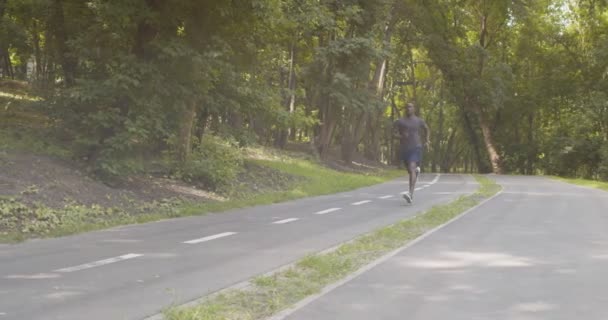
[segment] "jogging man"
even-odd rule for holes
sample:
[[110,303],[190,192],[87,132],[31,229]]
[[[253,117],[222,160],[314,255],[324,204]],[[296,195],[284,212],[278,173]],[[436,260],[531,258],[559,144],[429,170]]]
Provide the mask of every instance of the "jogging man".
[[405,162],[409,175],[409,192],[403,195],[404,199],[409,203],[413,202],[416,181],[420,170],[419,166],[422,159],[423,143],[421,137],[421,131],[424,131],[424,141],[428,146],[430,142],[430,131],[425,121],[415,115],[416,110],[413,103],[408,103],[406,107],[406,116],[395,121],[394,126],[398,132],[400,140],[400,147],[399,152],[400,160]]

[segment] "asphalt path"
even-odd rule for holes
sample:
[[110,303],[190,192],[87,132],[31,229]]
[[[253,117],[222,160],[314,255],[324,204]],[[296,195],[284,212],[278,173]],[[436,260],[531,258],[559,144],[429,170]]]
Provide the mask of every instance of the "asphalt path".
[[580,187],[541,177],[494,177],[505,189],[496,197],[367,271],[327,293],[316,297],[275,319],[303,320],[370,319],[426,319],[477,320],[482,319],[537,320],[608,319],[608,192]]
[[406,179],[400,179],[370,187],[342,193],[195,217],[165,220],[153,223],[126,226],[61,238],[29,241],[14,245],[0,244],[0,320],[9,319],[86,319],[90,320],[141,319],[159,312],[170,305],[184,303],[288,264],[308,254],[326,249],[382,226],[410,217],[437,204],[449,202],[478,188],[472,176],[421,174],[414,205],[406,205],[400,194],[407,189]]

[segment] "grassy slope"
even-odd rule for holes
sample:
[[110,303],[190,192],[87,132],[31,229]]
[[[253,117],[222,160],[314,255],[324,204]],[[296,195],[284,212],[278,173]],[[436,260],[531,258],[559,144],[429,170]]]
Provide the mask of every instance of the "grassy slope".
[[[0,227],[0,242],[11,242],[23,240],[28,237],[47,236],[60,236],[96,230],[126,224],[149,222],[169,218],[206,214],[212,212],[219,212],[231,209],[267,204],[317,195],[329,194],[354,189],[379,183],[395,178],[402,173],[395,170],[384,171],[375,175],[352,174],[339,172],[325,168],[318,164],[305,160],[284,158],[277,160],[254,160],[257,164],[275,169],[285,173],[301,177],[291,188],[280,192],[267,192],[248,194],[232,200],[221,202],[209,202],[194,204],[183,204],[176,207],[167,205],[152,209],[152,213],[134,215],[123,211],[99,207],[69,206],[63,209],[53,209],[44,208],[37,211],[47,217],[51,215],[60,217],[61,222],[55,222],[48,227],[41,225],[45,221],[33,221],[33,227],[44,232],[25,232],[21,230],[3,231]],[[0,200],[0,221],[13,218],[13,214],[24,214],[28,211],[24,208],[15,209],[15,206],[22,206],[18,203],[10,202]]]

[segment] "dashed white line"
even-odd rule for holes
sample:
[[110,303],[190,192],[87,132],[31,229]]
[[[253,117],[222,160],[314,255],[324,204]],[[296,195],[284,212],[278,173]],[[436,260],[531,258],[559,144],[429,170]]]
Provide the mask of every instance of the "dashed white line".
[[415,188],[415,191],[418,191],[423,189],[423,187],[422,187]]
[[23,279],[30,280],[49,279],[61,277],[59,274],[53,273],[40,273],[38,274],[29,274],[31,275],[23,274],[18,274],[10,275],[3,277],[6,279]]
[[362,201],[357,202],[351,204],[355,206],[356,206],[364,204],[369,203],[372,201],[370,200],[364,200]]
[[292,222],[299,220],[299,218],[288,218],[290,219],[286,219],[273,222],[273,224],[284,224]]
[[97,261],[76,266],[65,268],[55,270],[54,272],[68,273],[88,269],[105,265],[122,261],[135,258],[142,256],[142,254],[136,254],[130,253],[132,254],[127,254],[116,257],[111,258]]
[[315,213],[315,214],[320,215],[321,215],[337,211],[341,210],[341,208],[331,208],[329,209],[323,210]]
[[437,183],[441,175],[442,174],[437,174],[435,178],[430,182],[430,185]]
[[182,243],[189,244],[196,244],[213,240],[229,236],[236,234],[236,232],[226,232],[222,233],[197,239],[196,239],[185,241]]
[[393,195],[385,195],[387,196],[382,196],[378,198],[380,199],[388,199],[394,197]]

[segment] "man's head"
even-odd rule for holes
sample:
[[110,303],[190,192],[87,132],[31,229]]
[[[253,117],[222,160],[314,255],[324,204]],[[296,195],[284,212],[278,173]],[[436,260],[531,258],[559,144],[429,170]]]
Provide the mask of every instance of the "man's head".
[[406,105],[406,116],[411,116],[415,115],[415,107],[414,103],[411,103],[411,102]]

